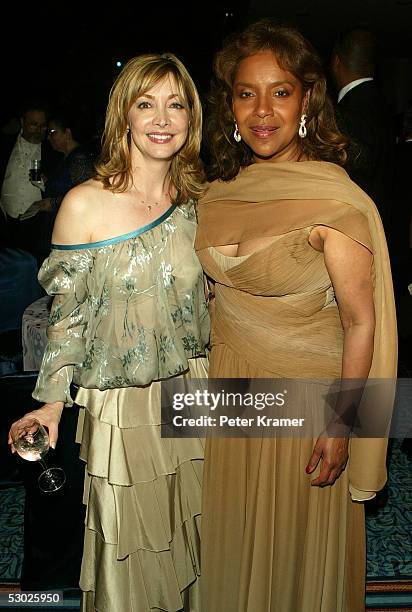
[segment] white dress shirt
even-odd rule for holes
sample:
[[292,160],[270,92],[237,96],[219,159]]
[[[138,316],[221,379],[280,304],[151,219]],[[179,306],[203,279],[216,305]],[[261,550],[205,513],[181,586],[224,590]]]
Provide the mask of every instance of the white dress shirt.
[[31,184],[29,174],[31,160],[36,159],[41,159],[41,144],[33,144],[24,139],[21,134],[17,138],[8,162],[1,191],[1,207],[10,217],[17,218],[22,214],[36,201],[42,199],[42,193],[39,188]]
[[361,78],[353,81],[349,83],[339,90],[337,102],[339,103],[342,99],[349,91],[362,83],[370,81],[374,81],[372,77],[364,77],[366,78]]

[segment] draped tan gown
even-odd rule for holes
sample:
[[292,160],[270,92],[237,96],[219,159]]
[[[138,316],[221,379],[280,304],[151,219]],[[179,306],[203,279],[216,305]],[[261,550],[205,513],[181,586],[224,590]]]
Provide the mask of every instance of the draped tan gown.
[[[340,378],[342,357],[343,333],[333,289],[322,254],[314,250],[307,240],[312,228],[320,223],[341,231],[372,252],[376,327],[371,377],[396,377],[396,328],[389,262],[382,227],[373,202],[349,180],[344,170],[327,162],[289,162],[276,164],[255,164],[243,170],[234,182],[213,182],[199,205],[196,247],[206,274],[215,281],[215,301],[209,374],[213,378]],[[213,612],[359,612],[364,609],[365,555],[364,508],[360,500],[369,498],[385,484],[386,439],[351,440],[349,465],[332,487],[312,487],[310,483],[320,470],[309,476],[304,472],[314,446],[313,438],[214,438],[207,439],[204,475],[202,530],[202,611]],[[273,239],[248,256],[236,258],[220,254],[217,247],[263,237]],[[387,409],[390,414],[392,397],[388,397]]]

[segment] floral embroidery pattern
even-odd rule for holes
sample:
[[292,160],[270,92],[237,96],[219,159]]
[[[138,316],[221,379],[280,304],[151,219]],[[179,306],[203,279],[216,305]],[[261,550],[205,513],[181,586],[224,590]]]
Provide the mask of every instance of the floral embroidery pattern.
[[49,339],[34,395],[41,401],[63,401],[71,405],[70,386],[71,380],[81,386],[103,390],[108,388],[147,385],[153,381],[180,374],[188,368],[187,359],[204,355],[209,336],[209,322],[203,287],[203,275],[193,248],[195,225],[193,204],[175,208],[167,219],[150,230],[130,239],[96,248],[82,248],[65,251],[54,250],[41,268],[39,278],[48,293],[55,296],[49,320],[48,335]]
[[174,277],[172,273],[172,267],[170,263],[165,263],[167,262],[163,261],[161,263],[161,268],[164,286],[167,287],[171,286],[174,282]]

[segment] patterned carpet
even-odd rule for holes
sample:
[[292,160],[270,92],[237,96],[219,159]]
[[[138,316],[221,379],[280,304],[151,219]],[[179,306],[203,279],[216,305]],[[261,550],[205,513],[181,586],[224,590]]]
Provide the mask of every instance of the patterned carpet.
[[[412,611],[412,459],[402,452],[400,440],[392,440],[389,458],[389,484],[374,502],[370,502],[367,507],[367,604],[368,611],[377,610],[393,610]],[[24,490],[21,485],[13,486],[3,485],[0,489],[0,584],[18,584],[20,575],[23,550],[23,522]],[[72,601],[70,609],[76,609],[76,604]]]
[[367,513],[367,531],[368,543],[367,574],[369,579],[373,580],[381,578],[407,578],[412,579],[412,460],[400,450],[400,440],[393,440],[390,454],[388,483],[386,504],[374,510],[372,503],[372,510]]
[[393,610],[412,611],[412,459],[401,451],[401,440],[392,440],[390,449],[388,466],[389,470],[388,484],[375,501],[368,504],[366,510],[367,544],[367,594],[366,601],[368,610]]
[[23,520],[24,498],[24,490],[23,486],[16,486],[6,487],[0,490],[0,582],[18,582],[20,576],[23,553]]

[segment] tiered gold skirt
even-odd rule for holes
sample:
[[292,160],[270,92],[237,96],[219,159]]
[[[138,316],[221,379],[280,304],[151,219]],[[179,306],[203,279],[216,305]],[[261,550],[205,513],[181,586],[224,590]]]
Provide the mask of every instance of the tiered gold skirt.
[[[82,612],[145,612],[153,610],[199,612],[200,534],[201,491],[204,445],[201,439],[160,438],[161,413],[160,406],[161,384],[156,382],[144,388],[126,388],[103,391],[80,388],[75,402],[83,407],[79,420],[77,440],[81,443],[80,457],[86,462],[84,501],[87,507],[84,548],[80,584],[83,593]],[[207,374],[205,358],[190,361],[190,376],[204,378]]]

